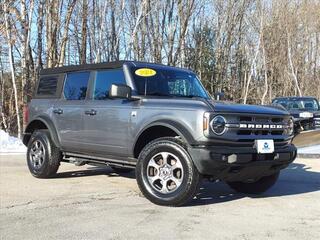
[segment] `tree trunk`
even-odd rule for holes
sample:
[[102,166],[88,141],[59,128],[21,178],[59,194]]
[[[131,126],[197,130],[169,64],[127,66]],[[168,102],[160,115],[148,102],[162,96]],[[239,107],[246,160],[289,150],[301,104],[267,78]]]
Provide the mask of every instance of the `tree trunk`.
[[14,94],[15,105],[16,117],[18,133],[18,138],[21,138],[21,134],[22,132],[21,128],[20,115],[18,99],[18,95],[16,83],[15,74],[14,62],[13,55],[13,48],[11,32],[11,23],[9,17],[9,2],[5,1],[4,6],[5,26],[6,30],[6,34],[9,50],[8,48],[9,61],[11,72],[12,83]]
[[87,0],[83,0],[82,3],[82,37],[81,41],[80,58],[80,64],[85,64],[86,62],[87,38],[87,24],[88,8],[88,4]]
[[302,94],[299,84],[296,73],[295,72],[292,60],[291,52],[291,48],[289,40],[289,34],[287,33],[288,37],[287,35],[288,51],[288,58],[291,71],[292,76],[295,84],[296,90],[297,90],[300,97],[302,96]]
[[60,53],[59,58],[59,66],[63,66],[65,61],[65,59],[66,45],[68,40],[69,26],[72,13],[76,3],[76,0],[73,0],[68,6],[68,8],[65,22],[63,32],[63,34]]
[[257,47],[255,51],[254,57],[251,64],[249,76],[247,81],[245,89],[245,93],[243,101],[244,105],[245,104],[247,103],[247,99],[249,90],[249,88],[251,81],[254,70],[256,60],[258,56],[260,48],[261,41],[261,37],[263,29],[263,22],[262,17],[260,23],[260,27],[258,43]]

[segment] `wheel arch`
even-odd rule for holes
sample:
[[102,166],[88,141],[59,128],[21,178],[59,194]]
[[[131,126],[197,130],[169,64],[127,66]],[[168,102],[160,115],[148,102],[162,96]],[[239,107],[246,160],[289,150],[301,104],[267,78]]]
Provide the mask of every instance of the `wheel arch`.
[[187,144],[193,144],[195,141],[190,132],[181,124],[171,120],[164,120],[160,121],[152,122],[145,127],[138,133],[133,145],[132,152],[133,156],[137,159],[142,149],[150,142],[158,138],[163,137],[175,137],[175,136],[179,137]]
[[27,126],[24,132],[23,141],[24,145],[26,145],[27,146],[32,134],[35,130],[41,129],[45,129],[49,130],[51,138],[55,145],[55,146],[60,147],[60,141],[57,133],[54,126],[53,122],[48,118],[44,116],[40,116],[32,120]]

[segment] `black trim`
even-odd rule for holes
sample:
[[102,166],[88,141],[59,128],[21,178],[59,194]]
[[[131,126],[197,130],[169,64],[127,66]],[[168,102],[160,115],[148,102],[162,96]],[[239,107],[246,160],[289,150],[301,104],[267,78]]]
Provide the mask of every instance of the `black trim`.
[[49,117],[44,116],[40,116],[32,120],[27,126],[24,134],[22,139],[25,146],[26,144],[26,147],[28,143],[28,139],[30,139],[31,131],[30,133],[29,127],[32,123],[36,121],[40,121],[46,126],[50,133],[50,135],[56,147],[61,148],[61,146],[59,138],[54,126],[53,122],[51,121]]
[[106,69],[121,68],[125,61],[118,61],[116,62],[110,62],[93,64],[89,64],[75,65],[59,67],[55,68],[51,68],[43,69],[40,71],[40,75],[54,74],[70,72],[81,71],[86,71],[102,69]]
[[[294,145],[287,145],[282,147],[275,147],[275,152],[272,154],[257,154],[256,149],[247,147],[248,148],[240,147],[220,147],[215,146],[195,147],[189,147],[188,151],[192,158],[194,163],[201,174],[213,176],[218,179],[224,180],[229,179],[232,174],[233,169],[240,169],[244,171],[247,168],[251,168],[254,173],[256,167],[263,166],[265,177],[277,166],[283,168],[292,162],[296,158],[297,150]],[[228,163],[228,157],[233,155],[234,161]],[[244,180],[239,177],[238,181]]]
[[64,152],[64,160],[68,161],[68,158],[79,158],[84,160],[88,162],[104,164],[112,166],[125,167],[135,168],[137,161],[137,159],[133,158],[119,158],[119,156],[103,156],[89,155],[77,153],[69,152]]
[[184,142],[189,144],[192,145],[196,143],[196,141],[186,128],[182,125],[181,124],[171,120],[161,120],[150,123],[146,126],[137,134],[135,139],[133,143],[134,143],[132,147],[131,151],[134,157],[134,151],[138,140],[142,134],[150,128],[152,127],[159,126],[166,127],[177,133],[183,140]]

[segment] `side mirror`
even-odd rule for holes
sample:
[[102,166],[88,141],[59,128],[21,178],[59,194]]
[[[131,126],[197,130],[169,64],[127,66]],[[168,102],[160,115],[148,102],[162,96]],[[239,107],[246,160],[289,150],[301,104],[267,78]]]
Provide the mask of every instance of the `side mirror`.
[[112,84],[109,90],[109,97],[112,98],[118,98],[127,99],[131,99],[131,94],[132,90],[129,86],[122,84]]

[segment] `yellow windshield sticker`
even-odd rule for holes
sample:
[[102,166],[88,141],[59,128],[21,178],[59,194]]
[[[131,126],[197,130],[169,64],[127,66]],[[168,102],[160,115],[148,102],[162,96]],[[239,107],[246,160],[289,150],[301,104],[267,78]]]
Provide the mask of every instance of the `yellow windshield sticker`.
[[156,75],[156,71],[152,69],[148,68],[139,68],[141,69],[137,69],[135,72],[136,75],[143,77],[150,77]]

